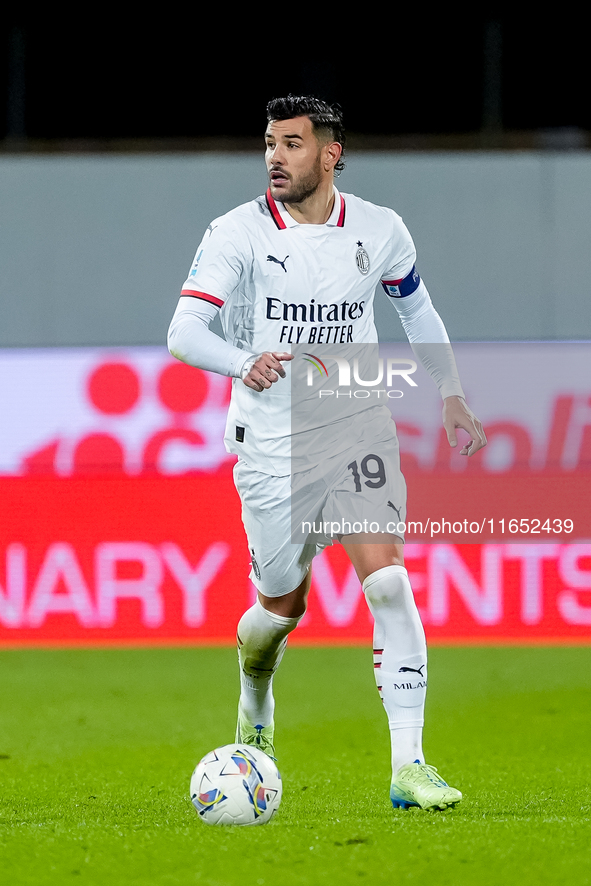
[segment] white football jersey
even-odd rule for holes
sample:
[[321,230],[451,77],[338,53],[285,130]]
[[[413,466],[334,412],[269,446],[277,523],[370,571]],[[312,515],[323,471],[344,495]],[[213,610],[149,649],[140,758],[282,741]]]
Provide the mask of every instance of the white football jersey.
[[[391,209],[377,206],[350,194],[340,194],[335,187],[334,209],[325,225],[300,224],[268,193],[211,222],[201,243],[181,295],[197,297],[219,307],[225,338],[233,345],[256,355],[264,351],[290,351],[290,345],[360,344],[378,342],[373,309],[374,292],[380,281],[389,297],[397,298],[413,292],[421,281],[414,269],[415,247],[403,220]],[[244,385],[240,379],[234,379],[225,439],[227,449],[243,458],[254,469],[280,477],[290,473],[290,364],[284,363],[287,376],[259,394]]]

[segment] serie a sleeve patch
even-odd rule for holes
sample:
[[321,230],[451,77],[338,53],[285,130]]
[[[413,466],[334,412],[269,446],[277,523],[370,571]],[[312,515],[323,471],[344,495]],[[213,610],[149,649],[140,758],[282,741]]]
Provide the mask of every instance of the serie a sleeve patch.
[[414,264],[412,268],[407,276],[398,280],[381,280],[382,286],[387,295],[392,298],[401,298],[409,295],[416,291],[420,283],[420,276]]

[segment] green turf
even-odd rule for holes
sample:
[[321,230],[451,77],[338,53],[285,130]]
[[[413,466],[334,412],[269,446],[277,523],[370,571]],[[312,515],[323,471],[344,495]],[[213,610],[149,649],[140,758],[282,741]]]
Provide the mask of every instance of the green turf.
[[277,677],[278,723],[276,746],[285,789],[279,814],[269,825],[257,828],[207,828],[192,810],[187,787],[193,766],[206,751],[233,739],[237,682],[235,652],[229,649],[192,649],[61,651],[5,651],[0,654],[2,728],[0,734],[0,884],[87,884],[102,886],[180,884],[264,886],[424,883],[449,884],[590,884],[591,765],[589,760],[591,648],[432,649],[425,749],[429,760],[465,795],[465,803],[444,813],[392,810],[388,800],[389,754],[385,716],[375,690],[369,650],[353,648],[291,648]]

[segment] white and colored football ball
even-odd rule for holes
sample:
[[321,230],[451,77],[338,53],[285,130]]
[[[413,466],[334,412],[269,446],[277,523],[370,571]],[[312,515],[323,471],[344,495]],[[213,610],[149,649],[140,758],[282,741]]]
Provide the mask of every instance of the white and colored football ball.
[[268,822],[280,806],[282,791],[282,780],[274,761],[258,748],[241,744],[231,744],[211,751],[200,761],[193,773],[190,784],[190,797],[200,818],[208,824],[229,825],[254,825]]

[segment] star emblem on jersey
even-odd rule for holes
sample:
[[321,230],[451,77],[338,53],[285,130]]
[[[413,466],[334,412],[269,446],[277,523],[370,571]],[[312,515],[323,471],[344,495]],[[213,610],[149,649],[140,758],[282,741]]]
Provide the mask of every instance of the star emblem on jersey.
[[272,255],[268,255],[267,257],[267,261],[270,261],[279,264],[287,274],[287,268],[285,267],[285,263],[289,257],[289,255],[286,256],[282,261],[278,259]]
[[362,275],[367,275],[370,269],[370,261],[369,256],[361,241],[357,241],[356,263],[359,270]]

